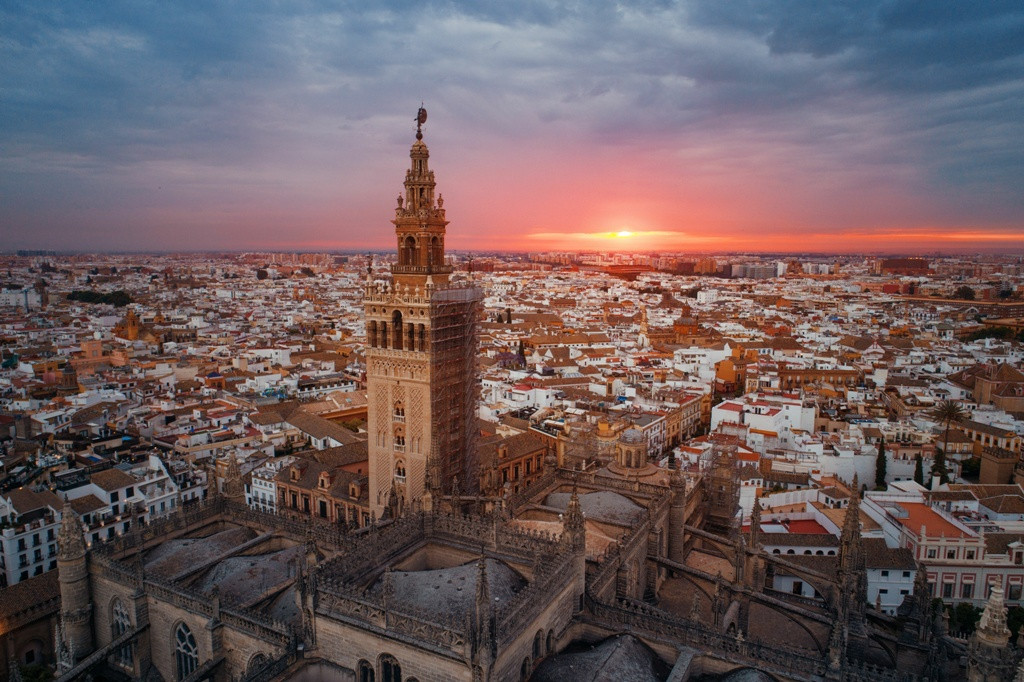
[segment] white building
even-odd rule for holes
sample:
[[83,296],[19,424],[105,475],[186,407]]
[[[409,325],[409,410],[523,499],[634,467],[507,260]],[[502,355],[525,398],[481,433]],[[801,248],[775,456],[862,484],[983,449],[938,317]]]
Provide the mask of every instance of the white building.
[[0,553],[0,587],[14,584],[56,568],[57,554],[57,536],[61,519],[61,500],[50,491],[36,492],[23,487],[0,495],[0,545],[3,549]]
[[277,492],[275,479],[283,467],[290,465],[296,458],[289,456],[269,460],[256,469],[252,471],[251,482],[245,485],[246,504],[253,509],[269,513],[277,513]]

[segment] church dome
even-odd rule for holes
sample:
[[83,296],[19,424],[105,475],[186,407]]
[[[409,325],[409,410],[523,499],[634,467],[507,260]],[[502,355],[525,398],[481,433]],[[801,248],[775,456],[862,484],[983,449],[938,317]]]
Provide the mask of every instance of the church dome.
[[628,444],[638,444],[642,443],[644,439],[643,434],[639,429],[633,428],[629,428],[624,431],[620,437],[621,442]]

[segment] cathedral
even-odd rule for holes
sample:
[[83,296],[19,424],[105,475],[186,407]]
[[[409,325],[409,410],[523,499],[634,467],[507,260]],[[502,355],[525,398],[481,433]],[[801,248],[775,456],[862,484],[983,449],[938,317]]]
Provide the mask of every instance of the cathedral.
[[[849,502],[836,553],[810,557],[777,555],[767,551],[757,503],[747,520],[739,513],[735,452],[718,445],[706,470],[686,472],[671,459],[667,470],[649,460],[639,432],[629,428],[586,469],[573,468],[561,447],[544,454],[541,474],[520,490],[500,495],[480,486],[499,456],[481,458],[476,435],[476,326],[482,293],[469,281],[456,279],[445,257],[446,214],[422,135],[426,111],[420,110],[404,186],[394,211],[397,258],[388,279],[366,276],[369,523],[362,527],[256,511],[245,505],[241,467],[228,455],[223,491],[211,484],[208,498],[145,526],[137,524],[123,536],[85,548],[80,521],[67,505],[59,535],[58,577],[61,601],[56,631],[57,679],[220,681],[313,680],[375,682],[578,680],[977,680],[1010,682],[1022,658],[1009,638],[1001,592],[994,589],[977,632],[967,647],[950,636],[922,575],[895,618],[868,607],[865,578],[871,548],[862,537],[857,494]],[[814,586],[806,596],[777,588],[785,576]]]

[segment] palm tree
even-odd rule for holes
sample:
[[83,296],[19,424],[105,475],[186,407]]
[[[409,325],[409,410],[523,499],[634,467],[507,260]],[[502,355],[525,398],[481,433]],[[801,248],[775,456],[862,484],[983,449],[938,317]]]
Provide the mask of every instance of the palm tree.
[[960,403],[952,400],[942,400],[930,411],[930,416],[937,421],[944,424],[943,448],[941,452],[936,452],[933,463],[932,474],[940,476],[940,483],[948,483],[948,473],[946,469],[945,457],[948,449],[948,436],[952,424],[963,422],[967,417],[967,411]]

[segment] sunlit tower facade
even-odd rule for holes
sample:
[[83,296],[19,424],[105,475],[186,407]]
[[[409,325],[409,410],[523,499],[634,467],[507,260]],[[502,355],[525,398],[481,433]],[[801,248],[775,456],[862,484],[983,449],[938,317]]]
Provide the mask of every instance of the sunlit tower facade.
[[421,136],[427,113],[421,108],[417,117],[416,140],[410,150],[410,167],[405,176],[404,192],[398,196],[394,220],[397,256],[389,281],[376,280],[368,272],[364,301],[367,331],[367,366],[370,508],[379,518],[386,510],[394,515],[418,503],[430,508],[442,496],[476,492],[479,485],[475,426],[477,391],[476,371],[477,319],[482,293],[476,286],[451,282],[452,267],[445,258],[446,218],[443,197],[435,192],[434,172],[429,169],[429,151]]

